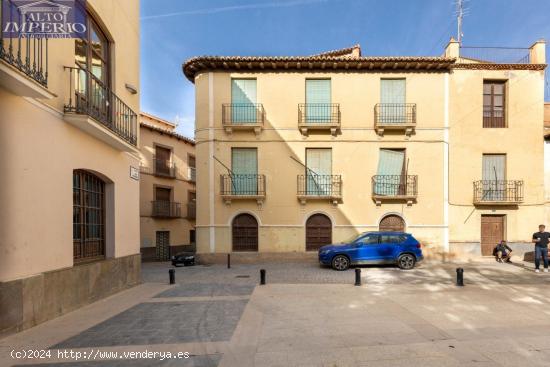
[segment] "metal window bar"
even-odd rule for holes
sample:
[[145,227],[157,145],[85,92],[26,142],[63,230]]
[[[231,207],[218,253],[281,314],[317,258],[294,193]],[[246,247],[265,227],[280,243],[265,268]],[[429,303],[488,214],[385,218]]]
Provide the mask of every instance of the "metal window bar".
[[304,103],[298,105],[298,117],[300,125],[307,124],[332,124],[330,125],[338,124],[339,126],[341,120],[340,105],[336,103]]
[[235,104],[222,104],[222,121],[223,125],[235,125],[258,124],[263,125],[264,121],[265,112],[262,104],[256,103],[239,103]]
[[481,180],[474,182],[474,198],[475,202],[523,202],[523,181],[519,180]]
[[[6,38],[2,28],[0,31],[0,58],[43,86],[47,88],[48,72],[48,39],[44,38],[30,37],[23,34],[19,34],[10,31]],[[12,0],[0,0],[0,25],[5,26],[6,21],[12,21],[14,17],[18,17],[17,4]],[[4,7],[9,9],[9,14],[4,14]]]
[[265,196],[265,175],[257,174],[225,174],[220,176],[221,180],[221,195],[246,196]]
[[165,159],[157,158],[155,154],[153,157],[154,170],[154,174],[160,176],[172,177],[172,178],[176,177],[176,166],[174,162],[171,162],[169,159]]
[[152,201],[152,216],[155,217],[170,218],[174,218],[181,217],[181,204],[177,202],[166,201],[160,200]]
[[409,197],[417,197],[417,188],[418,176],[414,175],[374,175],[372,178],[372,192],[373,196],[377,196],[398,197],[402,196]]
[[341,175],[324,175],[309,174],[305,175],[297,175],[298,195],[301,196],[311,196],[334,197],[342,197],[342,180]]
[[137,114],[127,105],[109,88],[99,79],[90,72],[80,67],[67,67],[66,65],[65,69],[69,71],[69,89],[68,100],[64,106],[64,112],[74,113],[87,115],[95,119],[125,141],[135,146],[137,145]]
[[377,125],[392,124],[407,124],[409,125],[416,124],[416,104],[414,103],[401,104],[389,103],[380,103],[375,105],[375,121]]
[[474,61],[485,63],[510,64],[530,64],[530,49],[528,48],[493,47],[475,47],[461,46],[459,53],[460,57]]

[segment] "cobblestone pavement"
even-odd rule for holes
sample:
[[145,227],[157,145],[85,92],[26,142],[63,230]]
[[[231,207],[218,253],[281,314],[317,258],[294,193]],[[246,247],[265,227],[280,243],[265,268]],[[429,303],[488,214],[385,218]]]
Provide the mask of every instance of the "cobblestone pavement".
[[[411,271],[403,271],[395,267],[362,267],[362,287],[353,286],[355,274],[353,270],[338,272],[311,262],[235,264],[229,269],[224,265],[181,267],[176,269],[176,285],[168,285],[169,263],[143,263],[143,284],[22,332],[0,340],[0,366],[21,365],[75,367],[131,366],[186,366],[197,367],[254,366],[260,367],[289,366],[524,366],[550,366],[550,303],[547,298],[550,274],[536,274],[529,264],[497,264],[493,260],[468,263],[423,263]],[[50,349],[54,357],[46,360],[15,360],[9,357],[10,350]],[[121,353],[144,352],[173,353],[189,352],[189,359],[167,358],[121,358]],[[63,358],[58,355],[61,350],[91,354],[98,351],[119,353],[116,357],[104,354],[95,360]],[[466,287],[455,287],[456,267],[464,267]],[[267,286],[258,286],[260,269],[267,270]]]
[[[456,278],[456,267],[463,267],[466,284],[539,284],[544,283],[546,279],[542,273],[540,277],[535,276],[533,265],[521,262],[510,264],[497,263],[491,259],[483,259],[482,261],[465,263],[450,263],[426,262],[420,263],[413,271],[405,271],[393,266],[360,266],[363,283],[368,284],[412,284],[419,285],[442,284],[452,284]],[[266,269],[267,283],[286,284],[352,284],[356,276],[353,269],[341,272],[324,267],[314,262],[290,262],[288,263],[237,264],[232,264],[229,270],[226,265],[217,264],[205,266],[201,265],[175,268],[176,272],[176,282],[182,284],[194,283],[227,284],[258,284],[260,275],[260,269]],[[144,282],[166,283],[168,279],[168,269],[173,268],[170,263],[144,263],[142,276]]]

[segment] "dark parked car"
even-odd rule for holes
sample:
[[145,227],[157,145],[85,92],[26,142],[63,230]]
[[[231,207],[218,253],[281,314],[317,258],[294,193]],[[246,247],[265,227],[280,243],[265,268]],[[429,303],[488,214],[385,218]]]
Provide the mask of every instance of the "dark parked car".
[[412,269],[418,261],[423,260],[423,256],[420,243],[411,234],[400,232],[366,232],[353,237],[349,240],[342,243],[323,246],[318,250],[319,262],[323,265],[329,265],[336,270],[347,270],[351,265],[372,264],[396,264],[402,269]]
[[184,266],[193,265],[195,264],[195,254],[191,252],[180,252],[182,253],[178,253],[171,257],[171,261],[173,266],[178,266],[179,264],[183,264]]

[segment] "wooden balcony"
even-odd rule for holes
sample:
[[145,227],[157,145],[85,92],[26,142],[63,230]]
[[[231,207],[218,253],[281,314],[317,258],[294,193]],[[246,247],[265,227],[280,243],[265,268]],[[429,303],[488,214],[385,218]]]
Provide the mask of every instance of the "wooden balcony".
[[415,201],[416,201],[418,193],[418,176],[414,175],[374,175],[372,178],[372,197],[378,207],[382,202],[386,201],[390,202],[395,201],[405,201],[409,207]]
[[340,104],[332,103],[321,103],[313,104],[298,104],[298,126],[302,134],[306,136],[312,131],[328,131],[335,137],[340,129],[341,121]]
[[177,202],[165,201],[152,201],[152,212],[151,216],[157,218],[181,218],[181,204]]
[[512,205],[518,205],[524,201],[523,192],[523,187],[524,185],[522,180],[481,180],[473,182],[474,192],[474,205],[497,205],[501,206]]
[[375,104],[374,112],[375,130],[381,136],[383,136],[386,130],[391,130],[404,131],[407,136],[412,135],[416,126],[416,104],[411,103],[403,104],[386,103],[382,104]]
[[259,174],[225,174],[220,176],[221,181],[220,185],[222,198],[226,204],[230,204],[232,200],[256,200],[259,205],[261,205],[265,199],[266,193],[266,186],[265,175]]
[[342,179],[341,175],[315,175],[312,174],[308,175],[297,175],[297,197],[301,204],[305,204],[309,200],[325,200],[329,201],[335,205],[342,201]]
[[263,129],[265,117],[265,112],[262,104],[255,103],[257,104],[222,104],[222,123],[226,133],[230,134],[234,131],[254,131],[255,135],[259,135]]

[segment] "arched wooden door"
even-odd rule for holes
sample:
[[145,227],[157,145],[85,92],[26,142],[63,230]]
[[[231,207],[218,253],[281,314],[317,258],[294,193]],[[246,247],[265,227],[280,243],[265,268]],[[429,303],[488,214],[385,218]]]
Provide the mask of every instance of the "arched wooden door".
[[387,231],[404,232],[405,230],[405,223],[403,219],[399,216],[397,215],[392,214],[385,216],[381,221],[379,225],[379,231]]
[[247,214],[240,214],[233,219],[232,226],[232,243],[233,251],[258,251],[258,223],[254,216]]
[[330,219],[326,215],[320,214],[314,214],[307,219],[306,226],[306,251],[317,251],[321,246],[333,243],[332,242],[332,224]]

